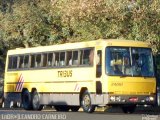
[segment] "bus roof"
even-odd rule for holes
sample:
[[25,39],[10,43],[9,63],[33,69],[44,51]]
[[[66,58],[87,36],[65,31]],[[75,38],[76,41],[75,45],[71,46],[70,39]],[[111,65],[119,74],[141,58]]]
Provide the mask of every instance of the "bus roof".
[[15,54],[30,53],[34,53],[46,51],[57,51],[73,49],[77,49],[89,47],[98,47],[115,46],[132,47],[149,47],[149,44],[144,42],[139,41],[127,40],[111,39],[100,39],[96,40],[83,42],[69,43],[53,45],[47,46],[43,46],[28,48],[19,48],[13,49],[8,51],[8,55]]

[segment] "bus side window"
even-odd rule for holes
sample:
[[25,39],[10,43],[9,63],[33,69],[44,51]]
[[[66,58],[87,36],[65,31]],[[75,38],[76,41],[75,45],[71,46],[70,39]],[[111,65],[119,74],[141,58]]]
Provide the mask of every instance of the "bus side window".
[[83,63],[83,57],[84,51],[82,50],[79,51],[80,57],[80,65],[84,64]]
[[18,68],[23,68],[24,66],[24,56],[19,56],[19,61],[18,59],[19,63]]
[[48,53],[48,59],[47,64],[48,66],[52,66],[53,57],[53,53]]
[[29,55],[26,55],[24,58],[24,68],[28,68],[29,62]]
[[93,65],[94,52],[93,49],[88,49],[84,50],[81,50],[81,59],[80,63],[83,65]]
[[72,57],[73,61],[73,65],[78,65],[78,51],[73,51],[73,59]]
[[72,51],[68,51],[67,54],[67,65],[70,66],[72,65]]
[[60,55],[60,66],[65,66],[65,52],[61,52]]
[[12,67],[12,58],[13,57],[9,56],[8,61],[8,69],[11,69]]
[[17,60],[18,60],[17,56],[10,56],[9,58],[8,69],[17,69]]
[[31,55],[31,68],[34,68],[35,66],[35,55]]
[[47,65],[47,53],[44,53],[43,56],[43,62],[42,67],[46,67]]
[[84,50],[83,59],[83,64],[85,65],[89,64],[89,58],[90,50]]
[[37,67],[41,67],[41,54],[37,54],[36,57],[36,64],[35,62],[36,66]]
[[59,53],[57,53],[59,52],[55,53],[55,61],[54,66],[59,66]]
[[17,63],[18,57],[17,56],[13,56],[12,61],[13,59],[12,64],[12,69],[17,69]]

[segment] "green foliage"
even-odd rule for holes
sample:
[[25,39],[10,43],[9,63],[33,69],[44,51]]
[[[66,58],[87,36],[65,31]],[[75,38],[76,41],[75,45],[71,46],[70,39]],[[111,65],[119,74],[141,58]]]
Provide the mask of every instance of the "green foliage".
[[[159,50],[159,46],[160,36],[158,35],[160,32],[160,27],[159,22],[160,12],[159,8],[160,8],[159,0],[149,1],[143,1],[139,0],[136,2],[132,2],[124,0],[61,0],[25,0],[27,1],[20,0],[16,0],[12,6],[13,12],[1,13],[2,18],[1,23],[2,27],[1,38],[6,41],[13,44],[9,44],[10,48],[21,46],[30,46],[45,45],[57,43],[69,42],[91,40],[101,38],[131,39],[135,40],[148,41],[152,43],[156,47],[155,51]],[[10,5],[8,1],[8,6]]]
[[61,25],[66,27],[70,30],[72,30],[74,34],[71,36],[68,35],[67,38],[70,42],[72,41],[76,41],[91,40],[101,38],[129,39],[144,41],[150,42],[154,47],[153,46],[155,52],[158,52],[160,48],[160,35],[159,37],[160,31],[160,5],[160,1],[158,0],[152,1],[143,1],[139,0],[136,2],[132,2],[124,0],[80,0],[59,0],[54,6],[52,9],[54,15],[56,14],[62,19],[60,19],[62,23]]
[[27,46],[35,46],[40,44],[44,44],[44,42],[48,36],[50,32],[47,21],[48,16],[46,15],[50,12],[48,12],[46,7],[45,6],[43,7],[38,4],[40,3],[33,4],[32,2],[26,1],[20,1],[22,0],[18,1],[13,5],[14,9],[13,13],[6,13],[2,22],[4,33],[3,39],[8,42],[8,41],[13,44],[9,44],[10,48],[20,47]]

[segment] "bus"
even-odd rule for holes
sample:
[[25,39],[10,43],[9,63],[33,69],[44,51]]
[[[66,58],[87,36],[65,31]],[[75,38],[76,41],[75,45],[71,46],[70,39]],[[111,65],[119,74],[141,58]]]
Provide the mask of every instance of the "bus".
[[108,39],[99,39],[90,41],[73,43],[69,43],[47,46],[42,46],[30,48],[20,48],[9,50],[7,54],[5,71],[4,90],[4,97],[5,101],[13,101],[20,102],[25,110],[42,110],[44,105],[54,106],[57,111],[78,111],[81,106],[83,111],[89,113],[94,112],[96,107],[105,106],[120,106],[125,113],[133,113],[137,106],[138,105],[154,105],[156,100],[156,81],[153,62],[153,57],[151,48],[149,44],[139,41]]

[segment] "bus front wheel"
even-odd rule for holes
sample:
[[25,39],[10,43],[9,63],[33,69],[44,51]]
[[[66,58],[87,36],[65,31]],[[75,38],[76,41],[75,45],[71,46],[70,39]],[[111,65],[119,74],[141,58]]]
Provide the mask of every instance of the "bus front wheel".
[[40,101],[39,94],[38,95],[37,91],[34,91],[32,94],[32,102],[33,110],[42,110],[43,109],[43,105],[40,105]]
[[91,99],[90,95],[88,91],[85,91],[82,96],[81,101],[81,105],[83,109],[84,112],[91,113],[95,111],[95,105],[92,105],[91,100]]
[[23,108],[26,110],[31,110],[32,109],[31,100],[31,96],[28,90],[26,90],[22,92],[22,100]]

